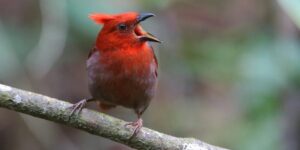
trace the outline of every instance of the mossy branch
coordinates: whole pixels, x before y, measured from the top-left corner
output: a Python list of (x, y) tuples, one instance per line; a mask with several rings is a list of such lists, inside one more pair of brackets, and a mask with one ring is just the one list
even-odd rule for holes
[(137, 149), (146, 150), (224, 150), (226, 149), (214, 146), (193, 138), (180, 138), (168, 135), (146, 128), (142, 128), (140, 132), (136, 137), (129, 141), (128, 139), (133, 134), (133, 129), (125, 127), (126, 122), (108, 115), (87, 109), (83, 109), (79, 116), (69, 118), (70, 113), (70, 109), (68, 109), (71, 105), (70, 103), (52, 98), (42, 95), (0, 84), (0, 107), (6, 108), (12, 110), (30, 115), (70, 126), (95, 135), (101, 136)]

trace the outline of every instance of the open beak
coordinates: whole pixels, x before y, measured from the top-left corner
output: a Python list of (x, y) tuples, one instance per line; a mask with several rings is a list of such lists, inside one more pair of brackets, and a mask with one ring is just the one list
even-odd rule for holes
[(161, 43), (161, 41), (153, 35), (151, 33), (144, 31), (142, 27), (139, 25), (138, 24), (143, 21), (151, 17), (152, 17), (156, 16), (152, 13), (141, 13), (137, 18), (136, 26), (137, 24), (137, 26), (135, 30), (136, 34), (138, 35), (140, 40), (143, 41), (148, 41)]

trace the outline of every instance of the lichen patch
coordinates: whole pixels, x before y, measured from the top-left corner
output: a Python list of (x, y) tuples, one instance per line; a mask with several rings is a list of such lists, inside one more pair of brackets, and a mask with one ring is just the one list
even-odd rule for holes
[(183, 150), (209, 150), (207, 148), (203, 147), (202, 147), (197, 144), (191, 143), (193, 144), (184, 144), (183, 146)]
[(22, 102), (22, 99), (19, 95), (15, 95), (14, 98), (14, 102), (18, 104)]

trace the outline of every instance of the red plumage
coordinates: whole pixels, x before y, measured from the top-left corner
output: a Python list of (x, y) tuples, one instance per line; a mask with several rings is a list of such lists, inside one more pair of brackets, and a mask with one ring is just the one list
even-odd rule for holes
[(144, 13), (140, 14), (132, 12), (114, 15), (104, 14), (94, 14), (90, 15), (90, 18), (97, 23), (105, 25), (99, 33), (94, 48), (90, 51), (87, 63), (88, 79), (89, 89), (93, 98), (88, 100), (83, 100), (73, 106), (72, 115), (77, 109), (81, 110), (88, 101), (96, 100), (99, 102), (102, 109), (109, 109), (116, 106), (123, 106), (134, 110), (138, 117), (138, 121), (128, 124), (135, 126), (135, 131), (133, 135), (137, 134), (142, 126), (142, 121), (141, 116), (148, 106), (150, 101), (155, 93), (157, 82), (157, 71), (158, 65), (156, 57), (152, 48), (148, 42), (161, 42), (151, 34), (143, 30), (139, 23), (144, 20), (155, 15), (148, 13)]

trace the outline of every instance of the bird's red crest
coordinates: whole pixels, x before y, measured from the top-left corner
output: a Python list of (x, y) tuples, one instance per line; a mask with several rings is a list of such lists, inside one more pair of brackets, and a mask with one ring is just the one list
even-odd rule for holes
[(106, 23), (106, 22), (111, 20), (115, 18), (113, 15), (98, 13), (93, 13), (89, 15), (89, 18), (94, 21), (94, 22), (98, 24), (102, 24)]

